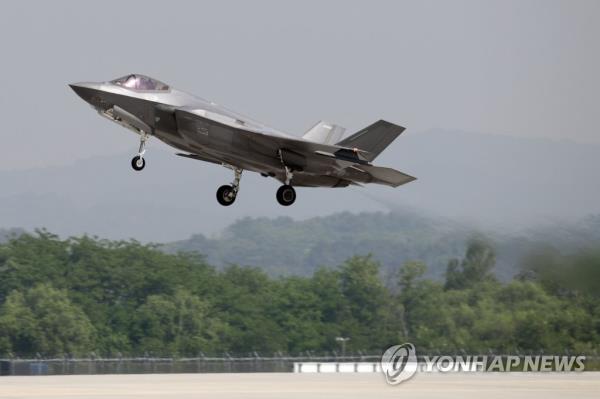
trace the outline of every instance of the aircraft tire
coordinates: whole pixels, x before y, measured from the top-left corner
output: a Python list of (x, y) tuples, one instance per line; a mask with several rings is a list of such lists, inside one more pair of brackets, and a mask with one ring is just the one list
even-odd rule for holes
[(137, 155), (132, 159), (131, 164), (132, 168), (137, 171), (140, 171), (144, 169), (146, 163), (144, 158)]
[(295, 202), (296, 198), (296, 193), (294, 188), (290, 185), (282, 185), (277, 191), (276, 196), (278, 203), (283, 206), (290, 206)]
[(228, 206), (234, 203), (234, 202), (236, 198), (236, 194), (234, 193), (233, 196), (230, 196), (230, 193), (234, 192), (234, 189), (231, 185), (224, 185), (218, 188), (216, 195), (217, 201), (223, 206)]

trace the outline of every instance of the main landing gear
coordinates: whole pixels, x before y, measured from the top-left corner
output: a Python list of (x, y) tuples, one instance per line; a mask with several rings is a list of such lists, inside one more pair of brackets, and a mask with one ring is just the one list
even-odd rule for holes
[[(234, 172), (234, 181), (229, 185), (224, 185), (218, 188), (216, 195), (217, 201), (223, 206), (230, 206), (235, 202), (239, 189), (242, 172), (242, 169), (227, 165), (224, 166), (233, 170)], [(292, 173), (290, 169), (286, 167), (285, 169), (286, 173), (286, 177), (285, 184), (280, 187), (277, 191), (276, 196), (277, 202), (283, 206), (290, 206), (295, 202), (296, 196), (295, 189), (290, 184), (292, 177)]]
[(296, 198), (296, 193), (294, 188), (290, 185), (285, 184), (287, 185), (283, 185), (277, 190), (276, 197), (280, 205), (284, 206), (288, 206), (293, 204)]
[(290, 184), (293, 177), (293, 174), (290, 168), (284, 165), (282, 158), (282, 163), (284, 168), (286, 177), (285, 184), (278, 189), (276, 193), (276, 198), (279, 204), (283, 206), (288, 206), (292, 205), (295, 201), (296, 197), (296, 193), (294, 188)]
[(221, 205), (226, 206), (233, 204), (236, 198), (239, 188), (240, 178), (241, 180), (242, 169), (230, 167), (234, 172), (234, 181), (229, 185), (224, 185), (218, 188), (216, 195), (217, 200)]
[(145, 152), (145, 146), (146, 142), (149, 137), (148, 133), (142, 132), (140, 134), (140, 144), (138, 153), (131, 161), (131, 166), (135, 171), (139, 171), (143, 170), (146, 164), (145, 160), (143, 156)]

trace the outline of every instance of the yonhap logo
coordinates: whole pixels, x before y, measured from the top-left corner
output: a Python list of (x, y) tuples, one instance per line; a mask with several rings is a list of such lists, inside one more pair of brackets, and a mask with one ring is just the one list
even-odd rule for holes
[(387, 382), (392, 385), (396, 385), (411, 378), (417, 372), (417, 359), (415, 347), (410, 343), (404, 343), (406, 344), (392, 346), (386, 350), (381, 359), (381, 368), (385, 376)]
[(381, 360), (381, 370), (384, 374), (388, 384), (396, 385), (413, 377), (416, 372), (439, 372), (443, 373), (456, 372), (509, 372), (513, 371), (522, 372), (580, 372), (585, 370), (586, 355), (573, 355), (569, 356), (555, 355), (462, 355), (452, 356), (448, 355), (422, 356), (419, 362), (414, 345), (410, 343), (405, 344), (392, 346), (383, 353)]

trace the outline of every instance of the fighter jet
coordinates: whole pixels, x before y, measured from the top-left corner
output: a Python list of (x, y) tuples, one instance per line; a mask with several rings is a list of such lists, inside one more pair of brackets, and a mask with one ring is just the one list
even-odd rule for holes
[(405, 128), (382, 120), (378, 121), (350, 136), (342, 139), (345, 128), (321, 121), (314, 125), (300, 138), (275, 129), (214, 103), (176, 89), (156, 79), (139, 74), (132, 74), (107, 82), (93, 83), (89, 82), (69, 84), (71, 88), (102, 116), (127, 128), (139, 135), (140, 142), (138, 152), (131, 161), (132, 168), (137, 171), (143, 170), (146, 164), (145, 149), (148, 139), (153, 136), (180, 151), (177, 155), (225, 166), (234, 172), (233, 183), (217, 188), (217, 200), (221, 205), (228, 206), (234, 203), (239, 192), (241, 175), (244, 170), (260, 173), (263, 177), (272, 177), (284, 184), (277, 190), (276, 198), (280, 205), (289, 206), (295, 202), (296, 194), (294, 187), (342, 187), (372, 183), (396, 187), (414, 180), (411, 176), (390, 168), (374, 166), (372, 162)]

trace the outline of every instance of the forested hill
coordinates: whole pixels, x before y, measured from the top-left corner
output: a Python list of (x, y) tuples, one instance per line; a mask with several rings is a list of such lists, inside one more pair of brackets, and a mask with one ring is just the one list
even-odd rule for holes
[[(211, 237), (200, 234), (193, 235), (189, 239), (160, 245), (160, 249), (167, 253), (186, 252), (195, 252), (204, 256), (209, 263), (220, 269), (230, 264), (259, 267), (272, 276), (285, 275), (309, 276), (320, 266), (332, 266), (341, 264), (351, 256), (372, 254), (374, 259), (380, 263), (383, 276), (392, 275), (406, 261), (416, 260), (425, 262), (428, 266), (427, 277), (442, 280), (449, 260), (463, 255), (469, 238), (484, 236), (494, 244), (496, 251), (496, 266), (494, 272), (501, 280), (508, 281), (519, 271), (522, 258), (538, 247), (552, 247), (565, 253), (596, 246), (600, 243), (600, 215), (591, 216), (572, 224), (552, 224), (535, 227), (517, 234), (503, 234), (491, 231), (481, 231), (467, 225), (441, 218), (426, 216), (413, 210), (406, 209), (387, 213), (375, 212), (354, 214), (346, 212), (299, 221), (287, 217), (267, 218), (243, 218), (227, 227), (220, 235)], [(0, 243), (6, 242), (9, 237), (22, 234), (24, 229), (0, 229)]]
[(337, 265), (329, 264), (307, 277), (271, 277), (258, 268), (226, 267), (218, 271), (198, 256), (165, 254), (152, 245), (143, 245), (134, 241), (113, 241), (82, 237), (63, 240), (45, 231), (33, 234), (25, 234), (0, 245), (0, 357), (75, 356), (187, 356), (261, 353), (329, 353), (340, 349), (336, 337), (350, 337), (347, 351), (377, 353), (399, 342), (409, 342), (426, 351), (485, 353), (491, 350), (503, 353), (535, 352), (540, 353), (592, 353), (600, 348), (600, 251), (595, 247), (565, 257), (554, 251), (541, 251), (528, 257), (519, 276), (509, 282), (499, 282), (493, 275), (496, 249), (489, 242), (479, 239), (470, 239), (463, 255), (449, 263), (445, 277), (439, 281), (426, 280), (427, 264), (408, 261), (383, 281), (379, 264), (369, 257), (352, 257)]
[(0, 228), (0, 244), (3, 243), (7, 242), (10, 238), (23, 234), (25, 231), (22, 229), (12, 228), (10, 229)]
[(347, 212), (299, 221), (286, 217), (273, 218), (244, 218), (231, 225), (219, 236), (210, 238), (198, 233), (189, 239), (168, 244), (162, 248), (168, 252), (197, 252), (206, 256), (209, 263), (221, 267), (231, 264), (259, 266), (272, 275), (310, 275), (319, 265), (338, 265), (350, 256), (372, 254), (382, 265), (384, 276), (392, 273), (406, 261), (417, 260), (425, 262), (428, 266), (428, 276), (438, 279), (442, 278), (449, 259), (461, 256), (470, 237), (482, 235), (493, 242), (497, 251), (496, 275), (503, 280), (508, 280), (518, 272), (520, 259), (534, 247), (549, 245), (565, 251), (600, 241), (600, 217), (591, 217), (572, 225), (555, 225), (541, 226), (519, 234), (509, 235), (492, 232), (482, 232), (466, 225), (439, 218), (425, 216), (411, 210), (389, 212), (351, 214)]
[(434, 220), (411, 212), (377, 213), (365, 213), (355, 214), (344, 212), (328, 216), (312, 218), (302, 221), (295, 221), (289, 217), (267, 218), (244, 218), (227, 227), (221, 235), (211, 239), (199, 233), (189, 239), (165, 245), (166, 252), (197, 252), (206, 256), (209, 263), (222, 267), (228, 264), (259, 266), (272, 275), (310, 275), (321, 265), (336, 265), (354, 255), (365, 255), (372, 253), (384, 268), (383, 272), (392, 271), (408, 260), (421, 260), (426, 262), (435, 276), (444, 270), (449, 256), (458, 256), (464, 252), (465, 242), (471, 231), (451, 222)]

